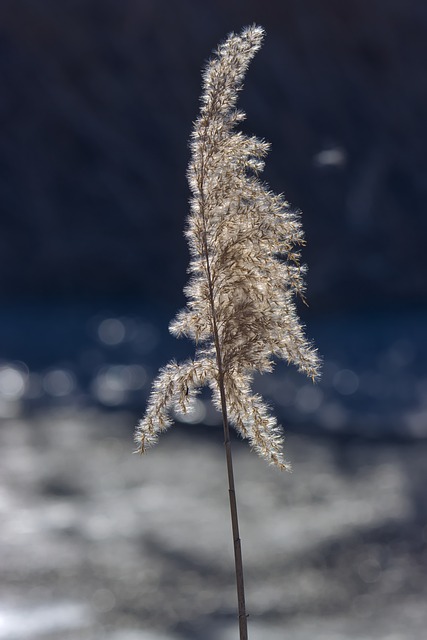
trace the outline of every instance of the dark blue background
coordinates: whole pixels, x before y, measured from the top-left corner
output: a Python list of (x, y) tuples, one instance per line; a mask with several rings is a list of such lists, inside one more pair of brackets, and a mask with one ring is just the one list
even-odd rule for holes
[[(0, 353), (5, 371), (1, 385), (7, 402), (71, 401), (70, 394), (90, 402), (97, 376), (109, 366), (138, 362), (148, 370), (144, 386), (121, 396), (141, 412), (154, 371), (172, 356), (191, 352), (191, 346), (167, 339), (167, 322), (183, 303), (188, 253), (183, 234), (189, 195), (185, 174), (189, 158), (188, 140), (197, 111), (202, 67), (210, 52), (231, 31), (254, 22), (266, 27), (266, 41), (249, 69), (240, 105), (248, 112), (244, 129), (272, 142), (264, 176), (275, 191), (283, 191), (294, 207), (302, 209), (307, 241), (302, 257), (308, 265), (308, 310), (301, 305), (302, 316), (325, 361), (324, 378), (315, 391), (299, 391), (307, 382), (290, 372), (293, 386), (283, 404), (264, 379), (261, 385), (288, 423), (305, 423), (337, 433), (425, 435), (426, 380), (424, 370), (426, 343), (424, 335), (427, 254), (425, 250), (427, 179), (425, 150), (427, 93), (425, 70), (427, 47), (427, 8), (424, 1), (294, 0), (267, 3), (130, 0), (40, 1), (13, 0), (0, 3), (0, 295)], [(42, 380), (52, 370), (71, 371), (73, 392), (50, 398)], [(148, 323), (160, 337), (142, 353), (136, 347), (134, 326)], [(118, 342), (107, 344), (99, 338), (99, 324), (113, 317), (122, 322)], [(27, 393), (31, 372), (37, 373), (40, 393)]]

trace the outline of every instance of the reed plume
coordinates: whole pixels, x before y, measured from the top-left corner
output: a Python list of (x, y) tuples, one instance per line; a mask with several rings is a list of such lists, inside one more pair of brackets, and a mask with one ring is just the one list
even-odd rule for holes
[(192, 401), (202, 386), (209, 385), (217, 408), (222, 411), (221, 390), (223, 385), (228, 418), (243, 438), (247, 438), (255, 451), (279, 468), (287, 468), (287, 463), (283, 460), (281, 431), (261, 397), (250, 390), (253, 372), (272, 372), (275, 358), (283, 358), (313, 379), (318, 375), (319, 361), (316, 352), (306, 338), (293, 301), (296, 294), (303, 295), (305, 266), (301, 265), (298, 247), (305, 243), (298, 212), (292, 211), (282, 195), (275, 195), (258, 179), (269, 145), (263, 140), (234, 131), (234, 126), (245, 118), (245, 114), (234, 107), (249, 63), (261, 45), (264, 34), (262, 27), (254, 26), (243, 30), (240, 35), (231, 34), (219, 48), (205, 70), (201, 111), (195, 124), (191, 142), (192, 155), (188, 171), (188, 179), (192, 194), (191, 207), (186, 232), (191, 254), (189, 270), (191, 277), (185, 289), (188, 304), (169, 325), (174, 336), (188, 336), (196, 342), (195, 358), (181, 364), (172, 361), (163, 369), (155, 382), (144, 419), (139, 424), (135, 437), (141, 454), (156, 442), (159, 433), (171, 426), (170, 409), (174, 408), (184, 414), (191, 410)]
[(259, 26), (251, 26), (237, 35), (232, 33), (218, 48), (204, 71), (200, 114), (195, 123), (191, 141), (191, 159), (188, 171), (188, 180), (192, 194), (191, 208), (185, 233), (189, 243), (191, 258), (189, 269), (190, 279), (184, 291), (188, 300), (186, 308), (180, 311), (170, 325), (172, 335), (192, 338), (196, 345), (194, 358), (183, 363), (171, 362), (161, 370), (154, 384), (145, 415), (135, 432), (138, 449), (142, 454), (156, 442), (159, 434), (171, 425), (170, 409), (187, 414), (201, 387), (208, 385), (212, 391), (213, 402), (222, 413), (225, 437), (239, 604), (240, 639), (247, 638), (242, 566), (228, 423), (232, 424), (258, 454), (281, 469), (290, 468), (283, 456), (281, 430), (262, 398), (250, 389), (254, 372), (271, 372), (276, 358), (283, 358), (313, 379), (318, 375), (319, 361), (315, 350), (307, 340), (295, 307), (295, 293), (303, 297), (305, 268), (300, 263), (299, 246), (305, 244), (298, 213), (292, 210), (282, 195), (274, 195), (259, 178), (269, 146), (267, 142), (234, 130), (246, 115), (235, 107), (248, 65), (262, 43), (264, 32)]

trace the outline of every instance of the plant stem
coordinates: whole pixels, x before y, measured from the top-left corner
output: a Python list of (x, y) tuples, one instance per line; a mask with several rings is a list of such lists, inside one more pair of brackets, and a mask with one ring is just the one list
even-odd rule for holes
[[(214, 341), (218, 371), (218, 384), (220, 395), (224, 434), (224, 444), (225, 448), (229, 490), (229, 498), (234, 552), (235, 570), (238, 604), (239, 636), (240, 640), (248, 640), (246, 607), (245, 600), (243, 566), (235, 487), (227, 407), (224, 380), (224, 374), (221, 351), (221, 347), (216, 316), (212, 276), (208, 248), (204, 190), (204, 171), (205, 157), (203, 152), (198, 183), (200, 194), (200, 209), (204, 227), (203, 242), (203, 253), (205, 261), (209, 292), (209, 296), (212, 318), (212, 330)], [(205, 152), (205, 144), (202, 148)]]
[(229, 498), (234, 550), (235, 569), (238, 603), (239, 631), (240, 640), (248, 640), (246, 607), (245, 600), (243, 566), (239, 528), (237, 506), (234, 477), (228, 416), (225, 391), (224, 380), (219, 334), (216, 319), (212, 282), (207, 245), (206, 235), (205, 233), (204, 243), (206, 264), (209, 288), (210, 300), (212, 316), (212, 325), (218, 370), (218, 383), (220, 395), (224, 434), (224, 443), (225, 447), (229, 490)]
[(247, 629), (247, 618), (245, 602), (244, 584), (243, 567), (237, 508), (235, 488), (230, 437), (223, 381), (221, 380), (219, 384), (220, 388), (222, 413), (224, 432), (224, 442), (226, 453), (227, 470), (228, 474), (230, 508), (232, 527), (234, 550), (235, 568), (238, 602), (240, 640), (247, 640), (248, 636)]

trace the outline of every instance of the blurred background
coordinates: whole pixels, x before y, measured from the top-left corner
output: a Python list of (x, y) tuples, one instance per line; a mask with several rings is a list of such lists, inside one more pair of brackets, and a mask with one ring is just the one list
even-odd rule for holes
[(323, 378), (314, 386), (284, 364), (255, 384), (271, 404), (287, 432), (287, 454), (296, 469), (292, 475), (272, 471), (237, 440), (234, 447), (252, 639), (256, 640), (361, 639), (419, 640), (425, 627), (427, 512), (425, 455), (427, 448), (426, 298), (427, 108), (427, 6), (424, 0), (270, 0), (180, 0), (3, 0), (0, 6), (0, 521), (0, 639), (225, 640), (237, 637), (232, 553), (220, 419), (204, 395), (186, 424), (180, 421), (146, 458), (133, 457), (132, 428), (143, 411), (153, 377), (163, 363), (192, 353), (192, 344), (170, 338), (166, 326), (184, 302), (188, 250), (183, 235), (189, 195), (185, 173), (189, 158), (188, 139), (198, 111), (201, 70), (212, 49), (231, 31), (255, 22), (267, 29), (266, 41), (250, 67), (239, 103), (248, 115), (243, 130), (272, 142), (264, 179), (303, 213), (309, 308), (299, 307), (308, 332), (324, 358)]

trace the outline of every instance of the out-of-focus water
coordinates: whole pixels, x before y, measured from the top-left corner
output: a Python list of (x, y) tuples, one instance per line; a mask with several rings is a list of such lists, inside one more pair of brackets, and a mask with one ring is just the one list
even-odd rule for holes
[[(38, 411), (32, 418), (3, 419), (0, 431), (0, 549), (1, 557), (0, 638), (6, 640), (99, 640), (230, 640), (237, 636), (236, 603), (224, 455), (220, 433), (199, 425), (174, 426), (145, 457), (132, 455), (132, 413), (63, 408)], [(233, 444), (251, 638), (262, 640), (329, 638), (352, 640), (420, 640), (425, 628), (427, 518), (425, 444), (346, 442), (292, 435), (287, 438), (287, 455), (295, 466), (292, 474), (278, 472), (249, 451), (247, 444), (236, 440)]]
[[(110, 409), (130, 408), (142, 411), (153, 378), (159, 367), (174, 357), (181, 358), (193, 352), (193, 346), (188, 340), (176, 340), (167, 333), (167, 325), (176, 310), (162, 310), (130, 303), (116, 305), (14, 306), (3, 309), (0, 321), (0, 417), (16, 417), (24, 410), (51, 405), (97, 406)], [(323, 358), (323, 371), (321, 381), (315, 385), (291, 368), (279, 362), (275, 374), (256, 378), (256, 387), (271, 401), (275, 411), (288, 429), (331, 434), (336, 437), (359, 436), (370, 438), (402, 437), (412, 439), (427, 438), (427, 338), (425, 332), (426, 310), (378, 311), (367, 310), (362, 313), (326, 315), (311, 321), (307, 331)], [(203, 397), (196, 403), (195, 413), (186, 419), (193, 423), (219, 424), (219, 417), (212, 408), (208, 398)]]

